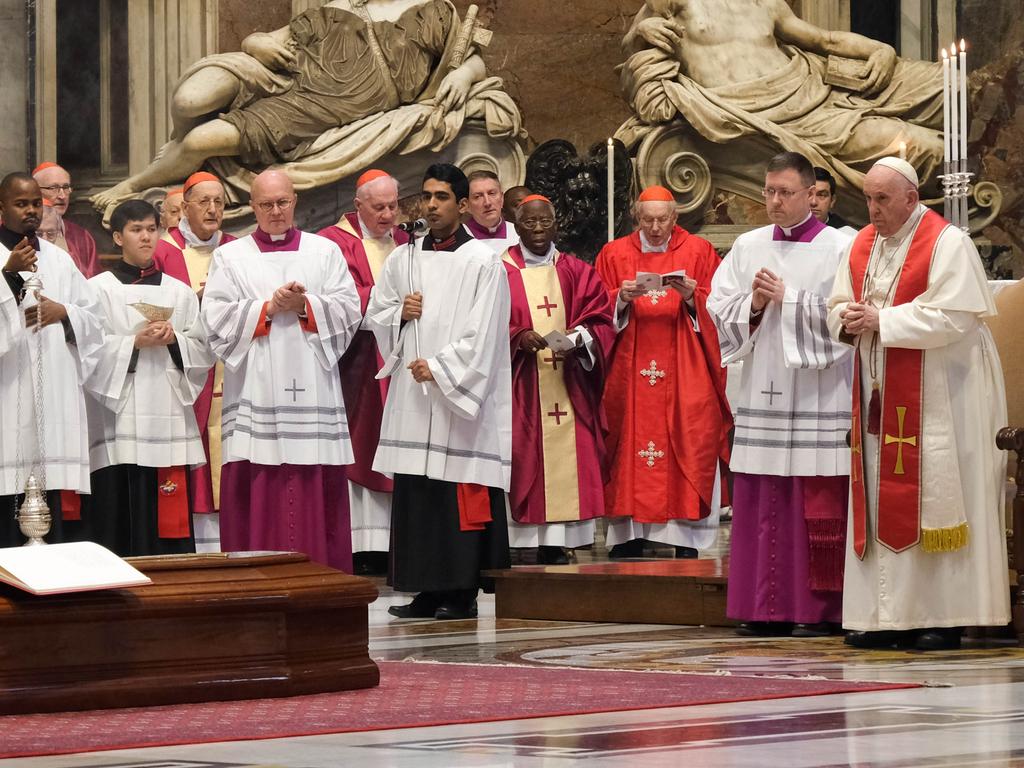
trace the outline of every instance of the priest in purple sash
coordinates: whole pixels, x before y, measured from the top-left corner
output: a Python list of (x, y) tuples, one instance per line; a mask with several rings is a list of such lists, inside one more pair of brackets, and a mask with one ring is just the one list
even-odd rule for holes
[(216, 248), (201, 310), (210, 334), (210, 345), (225, 365), (222, 428), (221, 538), (224, 551), (287, 550), (303, 552), (315, 561), (351, 572), (351, 536), (345, 466), (354, 460), (337, 365), (355, 334), (361, 319), (359, 296), (345, 260), (336, 244), (320, 236), (299, 231), (293, 225), (296, 196), (290, 179), (280, 171), (266, 171), (257, 176), (251, 187), (251, 201), (258, 227), (252, 234)]
[[(349, 425), (355, 462), (347, 468), (349, 501), (351, 512), (354, 573), (361, 575), (386, 575), (390, 533), (390, 516), (393, 482), (389, 477), (373, 471), (372, 464), (377, 447), (389, 379), (376, 380), (376, 374), (384, 365), (371, 330), (363, 329), (356, 333), (339, 366), (343, 393), (349, 415)], [(398, 209), (398, 181), (384, 171), (371, 168), (357, 179), (353, 212), (345, 213), (338, 223), (319, 231), (320, 235), (336, 243), (343, 254), (359, 295), (361, 312), (365, 315), (371, 292), (379, 276), (385, 260), (395, 248), (408, 243), (410, 237), (395, 226)]]
[(560, 253), (554, 244), (558, 226), (551, 201), (541, 195), (526, 196), (516, 214), (520, 244), (510, 247), (503, 256), (511, 293), (510, 344), (512, 359), (513, 415), (513, 460), (510, 496), (510, 547), (538, 548), (538, 563), (567, 563), (564, 549), (590, 545), (594, 542), (595, 519), (604, 515), (605, 451), (604, 441), (606, 426), (601, 401), (606, 361), (616, 337), (608, 293), (594, 268), (570, 254)]
[(503, 213), (504, 196), (501, 187), (499, 177), (491, 171), (480, 170), (469, 173), (470, 195), (466, 204), (470, 216), (465, 222), (465, 227), (475, 239), (490, 247), (499, 259), (509, 246), (519, 243), (519, 237), (512, 223), (508, 222)]

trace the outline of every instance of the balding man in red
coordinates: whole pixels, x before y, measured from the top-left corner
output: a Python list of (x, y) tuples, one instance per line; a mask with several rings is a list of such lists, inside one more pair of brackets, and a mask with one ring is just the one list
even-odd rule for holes
[(670, 191), (658, 185), (644, 190), (634, 207), (639, 230), (607, 244), (598, 255), (596, 267), (611, 295), (618, 335), (611, 359), (604, 399), (609, 425), (608, 446), (612, 480), (606, 485), (607, 540), (613, 557), (642, 557), (644, 540), (673, 545), (678, 557), (692, 557), (715, 542), (728, 456), (727, 436), (732, 419), (725, 395), (725, 374), (721, 366), (717, 332), (705, 305), (711, 282), (720, 260), (710, 243), (676, 226), (676, 203)]
[[(347, 469), (351, 512), (354, 572), (365, 575), (386, 573), (390, 534), (390, 516), (392, 480), (371, 469), (377, 446), (389, 380), (376, 380), (375, 375), (383, 366), (372, 331), (360, 330), (355, 336), (339, 366), (355, 460)], [(395, 227), (398, 210), (398, 181), (384, 171), (371, 168), (357, 179), (354, 203), (355, 211), (344, 214), (337, 224), (321, 230), (318, 234), (331, 240), (339, 246), (346, 260), (360, 297), (361, 311), (365, 314), (371, 291), (387, 257), (395, 248), (409, 242), (409, 236)]]
[(67, 249), (80, 272), (88, 279), (101, 272), (97, 253), (96, 243), (91, 234), (84, 228), (65, 218), (73, 190), (69, 173), (62, 167), (52, 162), (43, 162), (34, 169), (32, 174), (39, 185), (45, 199), (51, 203), (55, 212), (61, 217)]
[[(159, 270), (191, 286), (201, 302), (214, 249), (235, 239), (232, 235), (221, 232), (225, 200), (223, 185), (215, 175), (207, 172), (197, 172), (189, 177), (183, 186), (182, 214), (178, 223), (167, 230), (155, 249), (154, 262)], [(221, 439), (221, 412), (223, 373), (223, 363), (218, 361), (210, 373), (205, 387), (195, 404), (195, 411), (208, 462), (192, 471), (193, 511), (198, 514), (216, 513), (220, 507)]]

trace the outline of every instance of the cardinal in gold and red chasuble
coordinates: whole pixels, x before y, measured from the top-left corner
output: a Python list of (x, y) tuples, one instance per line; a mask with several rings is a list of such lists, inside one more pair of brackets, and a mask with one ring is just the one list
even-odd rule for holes
[[(674, 202), (668, 231), (663, 236), (663, 243), (653, 246), (640, 230), (606, 245), (595, 263), (614, 305), (619, 332), (611, 359), (604, 400), (609, 426), (608, 448), (611, 473), (605, 496), (608, 516), (630, 516), (636, 524), (664, 524), (674, 520), (699, 521), (711, 515), (718, 476), (723, 504), (732, 420), (725, 393), (726, 373), (722, 367), (717, 332), (705, 305), (711, 282), (720, 260), (710, 243), (674, 225)], [(664, 274), (681, 271), (695, 284), (690, 301), (685, 301), (679, 290), (669, 285), (645, 292), (635, 286), (638, 272)], [(627, 305), (621, 295), (625, 289), (636, 292)]]
[[(523, 246), (512, 246), (503, 256), (511, 293), (510, 344), (512, 352), (513, 454), (510, 505), (514, 522), (533, 525), (576, 522), (604, 516), (603, 488), (606, 475), (604, 436), (606, 427), (601, 398), (608, 357), (615, 335), (607, 293), (594, 268), (570, 254), (559, 253), (549, 242), (545, 254), (530, 253), (528, 236)], [(554, 331), (571, 336), (578, 344), (571, 350), (559, 352), (536, 340)]]

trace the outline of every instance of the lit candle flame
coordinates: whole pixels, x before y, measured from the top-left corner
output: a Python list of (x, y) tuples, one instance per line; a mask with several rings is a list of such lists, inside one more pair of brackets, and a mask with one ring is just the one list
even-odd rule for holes
[(960, 51), (963, 52), (966, 50), (965, 40), (962, 38), (960, 42)]

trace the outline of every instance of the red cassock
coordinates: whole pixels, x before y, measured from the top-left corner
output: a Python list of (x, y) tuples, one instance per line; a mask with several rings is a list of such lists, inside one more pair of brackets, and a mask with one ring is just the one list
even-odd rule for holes
[[(378, 380), (374, 377), (383, 366), (372, 331), (359, 330), (339, 363), (340, 374), (355, 462), (346, 468), (349, 480), (372, 491), (393, 492), (393, 481), (387, 477), (372, 470), (388, 387), (388, 380)], [(365, 315), (371, 291), (375, 283), (372, 269), (362, 239), (358, 216), (353, 212), (344, 215), (349, 227), (344, 229), (336, 225), (321, 230), (318, 234), (332, 241), (340, 247), (357, 288), (361, 304), (361, 310)], [(409, 243), (409, 236), (396, 228), (391, 232), (397, 246)]]
[(673, 519), (699, 520), (709, 515), (717, 469), (722, 471), (721, 492), (723, 503), (727, 496), (725, 477), (729, 456), (728, 437), (733, 421), (725, 393), (726, 374), (722, 367), (716, 329), (706, 307), (711, 281), (720, 260), (710, 243), (676, 226), (664, 253), (642, 253), (639, 232), (607, 244), (598, 255), (596, 266), (614, 303), (623, 280), (634, 280), (638, 271), (664, 274), (681, 269), (697, 283), (692, 317), (678, 292), (668, 287), (636, 299), (628, 311), (628, 323), (616, 339), (603, 401), (609, 422), (608, 448), (612, 478), (605, 488), (608, 516), (630, 516), (639, 523), (663, 523)]
[[(210, 372), (203, 390), (194, 404), (194, 410), (208, 463), (191, 471), (191, 490), (193, 498), (193, 511), (198, 514), (206, 514), (216, 512), (218, 508), (213, 486), (209, 424), (215, 389), (217, 364)], [(198, 292), (205, 284), (212, 251), (204, 256), (198, 256), (193, 260), (186, 257), (186, 240), (177, 227), (171, 227), (158, 242), (154, 252), (154, 263), (160, 271), (185, 283)], [(224, 244), (237, 238), (223, 232), (219, 243)], [(191, 274), (188, 265), (191, 261), (195, 274)], [(219, 450), (213, 454), (219, 460)], [(215, 439), (219, 440), (219, 430)], [(216, 396), (221, 394), (218, 389)]]
[[(594, 366), (589, 372), (580, 365), (586, 351), (573, 351), (563, 358), (546, 349), (536, 354), (517, 349), (520, 335), (529, 330), (537, 330), (533, 321), (535, 299), (531, 301), (522, 271), (525, 266), (520, 246), (511, 247), (505, 257), (511, 297), (510, 329), (512, 354), (513, 448), (510, 505), (513, 517), (519, 523), (538, 524), (588, 519), (604, 515), (603, 485), (607, 478), (604, 439), (607, 427), (601, 403), (607, 358), (616, 337), (607, 291), (593, 267), (569, 254), (557, 254), (554, 266), (563, 307), (554, 307), (554, 297), (545, 296), (539, 310), (548, 303), (564, 316), (563, 333), (582, 325), (593, 337)], [(575, 456), (557, 455), (552, 446), (571, 444), (551, 439), (550, 428), (545, 436), (545, 420), (573, 419)], [(554, 403), (545, 408), (538, 365), (552, 369), (544, 374), (561, 374), (570, 407)], [(578, 488), (567, 488), (548, 475), (559, 475), (574, 481)], [(576, 462), (575, 471), (564, 472), (570, 462)]]
[(71, 221), (64, 220), (64, 235), (68, 250), (80, 272), (88, 279), (96, 275), (101, 271), (95, 241), (91, 234), (84, 228)]

